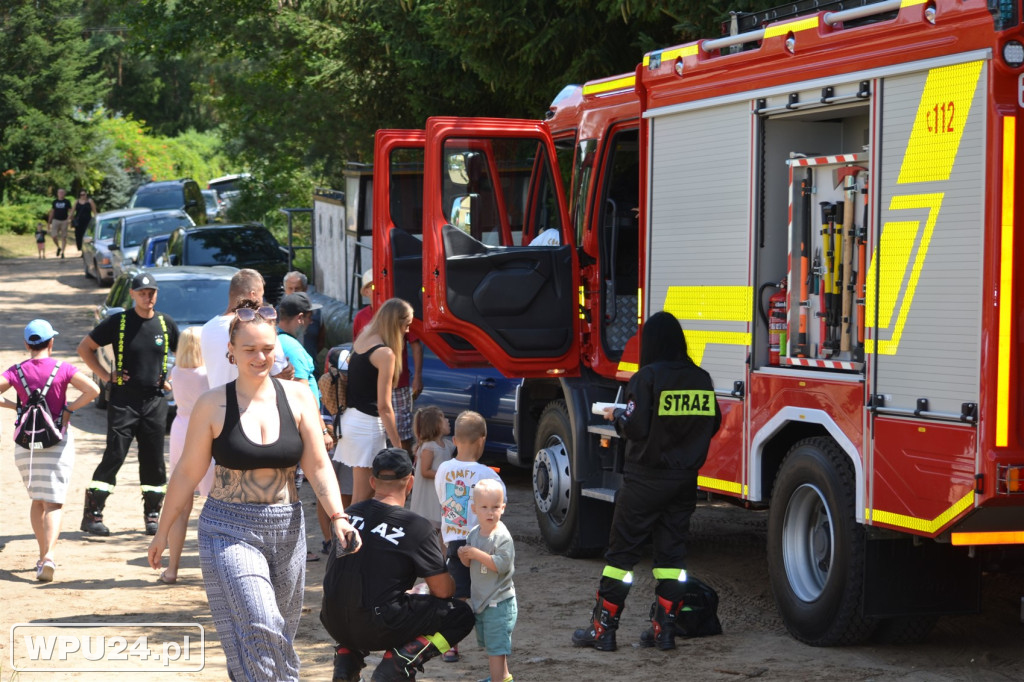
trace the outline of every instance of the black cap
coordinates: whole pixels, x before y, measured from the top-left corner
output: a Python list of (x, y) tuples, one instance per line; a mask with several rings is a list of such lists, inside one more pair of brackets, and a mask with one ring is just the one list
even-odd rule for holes
[(322, 307), (320, 304), (313, 304), (306, 292), (297, 292), (285, 296), (281, 299), (278, 305), (278, 312), (281, 317), (290, 318), (294, 317), (302, 313), (307, 313)]
[(131, 290), (136, 291), (148, 289), (158, 290), (158, 286), (156, 281), (151, 274), (144, 272), (134, 276), (131, 285)]
[(413, 473), (413, 464), (407, 451), (401, 448), (387, 448), (377, 453), (372, 464), (372, 475), (379, 480), (397, 480), (405, 478)]

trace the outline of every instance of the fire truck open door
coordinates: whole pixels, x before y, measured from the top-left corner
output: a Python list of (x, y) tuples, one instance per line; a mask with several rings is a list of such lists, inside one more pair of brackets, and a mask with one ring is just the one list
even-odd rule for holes
[(379, 305), (389, 298), (396, 297), (406, 300), (414, 307), (414, 317), (411, 330), (449, 366), (480, 366), (487, 361), (464, 340), (450, 335), (444, 337), (423, 328), (423, 164), (426, 133), (422, 130), (379, 130), (375, 139), (373, 199), (373, 220), (374, 242), (373, 256), (374, 286), (373, 294), (375, 305)]
[[(578, 281), (574, 240), (569, 223), (563, 190), (557, 176), (557, 162), (552, 138), (542, 122), (486, 119), (432, 118), (427, 121), (423, 207), (423, 323), (427, 334), (464, 339), (498, 369), (509, 376), (529, 377), (578, 373), (580, 358), (578, 334)], [(523, 234), (535, 236), (532, 244), (522, 245)]]

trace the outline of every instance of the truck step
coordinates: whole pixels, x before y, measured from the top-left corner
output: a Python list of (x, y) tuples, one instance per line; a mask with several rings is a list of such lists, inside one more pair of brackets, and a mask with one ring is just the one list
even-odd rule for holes
[(612, 503), (614, 503), (616, 490), (609, 488), (582, 488), (581, 491), (582, 496), (596, 499)]
[(607, 423), (605, 424), (592, 424), (588, 425), (588, 432), (604, 437), (614, 438), (618, 438), (618, 434), (617, 434), (613, 425)]

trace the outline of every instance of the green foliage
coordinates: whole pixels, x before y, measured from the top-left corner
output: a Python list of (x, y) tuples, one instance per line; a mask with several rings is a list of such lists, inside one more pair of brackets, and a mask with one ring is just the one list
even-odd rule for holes
[(26, 197), (25, 202), (14, 205), (0, 205), (0, 234), (11, 233), (21, 235), (34, 233), (36, 223), (45, 220), (47, 214), (50, 209), (51, 199), (40, 196)]

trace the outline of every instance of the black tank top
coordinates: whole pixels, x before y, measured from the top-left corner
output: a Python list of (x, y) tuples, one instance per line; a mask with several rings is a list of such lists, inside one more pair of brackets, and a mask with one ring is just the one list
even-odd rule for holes
[(76, 225), (83, 226), (87, 226), (91, 219), (92, 215), (92, 204), (88, 201), (84, 203), (79, 202), (75, 202), (74, 207), (74, 221)]
[(387, 346), (384, 344), (377, 344), (363, 353), (352, 352), (349, 358), (349, 368), (347, 388), (347, 407), (353, 407), (365, 414), (372, 416), (379, 416), (377, 398), (378, 369), (370, 362), (370, 356), (378, 349)]
[(241, 426), (236, 393), (236, 382), (232, 381), (225, 386), (226, 401), (224, 423), (221, 433), (213, 440), (211, 450), (213, 458), (217, 465), (234, 470), (251, 470), (263, 468), (288, 468), (298, 465), (303, 451), (303, 444), (283, 388), (278, 379), (272, 379), (276, 394), (276, 402), (280, 418), (280, 432), (276, 442), (265, 444), (254, 443), (245, 434)]

